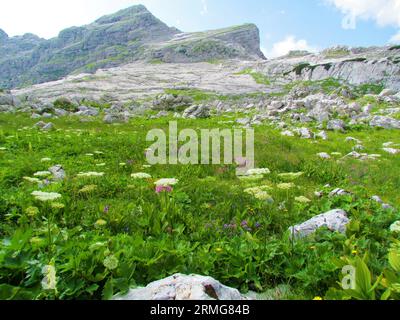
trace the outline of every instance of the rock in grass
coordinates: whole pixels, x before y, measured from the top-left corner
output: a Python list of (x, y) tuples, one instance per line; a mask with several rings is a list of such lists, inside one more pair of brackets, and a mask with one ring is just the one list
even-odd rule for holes
[(383, 116), (375, 116), (370, 122), (370, 126), (373, 127), (375, 127), (387, 129), (400, 129), (400, 121), (389, 117)]
[(66, 174), (62, 166), (60, 165), (56, 165), (48, 169), (51, 174), (53, 175), (53, 179), (56, 181), (61, 181), (65, 179), (66, 175)]
[(294, 226), (289, 228), (293, 238), (303, 238), (315, 233), (319, 228), (326, 227), (332, 231), (340, 232), (341, 233), (345, 233), (347, 224), (350, 222), (345, 211), (340, 209), (336, 209), (323, 214), (317, 216), (299, 225)]
[(247, 300), (238, 290), (222, 285), (221, 283), (210, 277), (206, 277), (197, 275), (190, 275), (177, 274), (162, 280), (151, 283), (148, 286), (144, 288), (131, 289), (126, 296), (115, 296), (113, 300), (153, 300), (157, 301), (164, 300)]
[(327, 127), (328, 130), (337, 131), (345, 131), (345, 129), (346, 125), (344, 121), (336, 119), (328, 122)]
[(183, 114), (183, 118), (196, 119), (200, 119), (209, 118), (210, 116), (210, 108), (206, 105), (195, 105), (186, 109)]
[(395, 155), (400, 153), (400, 149), (388, 148), (383, 148), (383, 152), (384, 151), (390, 154)]

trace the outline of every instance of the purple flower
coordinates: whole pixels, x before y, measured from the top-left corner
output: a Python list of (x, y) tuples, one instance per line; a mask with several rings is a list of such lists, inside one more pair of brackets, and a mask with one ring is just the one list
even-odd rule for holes
[(104, 208), (103, 212), (107, 214), (108, 212), (109, 214), (110, 206), (108, 205), (106, 205)]
[(248, 223), (245, 219), (243, 222), (242, 220), (241, 226), (244, 227), (248, 226)]
[(230, 228), (232, 226), (228, 224), (225, 224), (224, 227), (226, 229)]
[(257, 229), (261, 228), (261, 225), (258, 221), (255, 225), (256, 230)]
[(173, 191), (173, 187), (171, 186), (165, 186), (159, 185), (157, 186), (156, 187), (156, 193), (158, 194), (164, 192), (165, 192), (169, 193)]

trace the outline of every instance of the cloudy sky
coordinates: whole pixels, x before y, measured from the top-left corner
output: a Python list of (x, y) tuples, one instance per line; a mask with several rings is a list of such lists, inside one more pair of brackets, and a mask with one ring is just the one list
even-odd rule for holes
[(357, 46), (384, 45), (390, 43), (400, 43), (400, 0), (261, 0), (120, 0), (9, 0), (0, 2), (0, 27), (11, 36), (19, 35), (30, 32), (45, 38), (55, 37), (59, 31), (67, 27), (87, 24), (102, 16), (141, 2), (156, 16), (171, 26), (175, 26), (184, 31), (196, 31), (223, 27), (250, 22), (256, 23), (260, 27), (263, 52), (270, 57), (282, 55), (293, 49), (316, 51), (337, 44)]

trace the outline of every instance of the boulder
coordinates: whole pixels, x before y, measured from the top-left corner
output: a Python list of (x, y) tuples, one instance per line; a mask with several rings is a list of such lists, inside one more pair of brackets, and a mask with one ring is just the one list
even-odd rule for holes
[(62, 166), (60, 165), (56, 165), (52, 167), (47, 170), (52, 173), (53, 179), (56, 181), (61, 181), (65, 179), (66, 175), (66, 174)]
[(373, 127), (375, 127), (387, 129), (400, 129), (400, 121), (389, 117), (383, 116), (375, 116), (370, 122), (370, 126)]
[(328, 130), (337, 131), (345, 131), (345, 129), (346, 125), (344, 121), (337, 119), (336, 119), (328, 122), (327, 127)]
[(336, 209), (323, 214), (317, 216), (299, 225), (288, 228), (291, 233), (292, 237), (299, 238), (303, 238), (315, 233), (319, 228), (326, 227), (332, 231), (340, 232), (341, 233), (345, 233), (347, 225), (350, 221), (345, 211), (340, 209)]
[(6, 91), (7, 92), (3, 92), (5, 93), (0, 92), (0, 105), (5, 105), (12, 106), (16, 105), (13, 103), (15, 102), (14, 97), (12, 94)]
[(210, 118), (210, 109), (208, 106), (204, 105), (195, 105), (186, 109), (183, 114), (183, 118), (198, 119)]
[(140, 300), (156, 301), (175, 300), (248, 300), (236, 289), (230, 288), (221, 284), (221, 283), (210, 277), (206, 277), (197, 275), (190, 275), (176, 274), (163, 280), (162, 280), (151, 283), (145, 288), (140, 288), (132, 289), (125, 295), (114, 296), (113, 300), (125, 300), (129, 301)]

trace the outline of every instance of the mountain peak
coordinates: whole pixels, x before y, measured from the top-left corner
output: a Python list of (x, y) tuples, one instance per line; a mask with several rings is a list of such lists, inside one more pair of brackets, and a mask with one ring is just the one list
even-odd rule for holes
[(95, 23), (102, 24), (106, 24), (113, 23), (121, 21), (128, 20), (132, 19), (143, 14), (152, 15), (147, 9), (144, 5), (138, 4), (140, 5), (135, 5), (119, 11), (113, 14), (107, 15), (104, 16), (96, 20)]
[(0, 29), (0, 41), (2, 41), (8, 39), (8, 35), (7, 34), (4, 30)]

